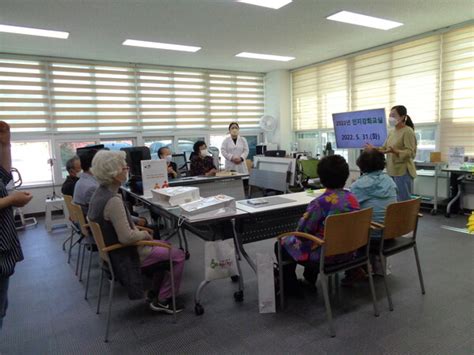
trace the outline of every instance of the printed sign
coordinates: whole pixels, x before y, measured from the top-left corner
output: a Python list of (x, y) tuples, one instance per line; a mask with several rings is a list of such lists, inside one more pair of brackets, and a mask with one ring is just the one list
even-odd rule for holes
[(455, 147), (449, 147), (448, 162), (449, 168), (459, 168), (463, 165), (464, 161), (465, 148), (462, 146), (457, 146)]
[(353, 148), (362, 148), (368, 143), (378, 147), (383, 145), (387, 137), (387, 129), (386, 125), (385, 108), (368, 110), (332, 114), (336, 139), (336, 145), (338, 149)]
[(143, 184), (143, 191), (145, 196), (151, 196), (151, 190), (157, 188), (169, 187), (168, 183), (167, 164), (165, 160), (142, 160), (141, 163), (142, 178)]

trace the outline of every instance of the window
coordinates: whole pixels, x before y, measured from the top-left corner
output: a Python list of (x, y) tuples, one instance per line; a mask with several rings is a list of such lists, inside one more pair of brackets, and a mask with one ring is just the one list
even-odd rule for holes
[(186, 158), (189, 159), (190, 155), (193, 151), (193, 147), (195, 142), (200, 141), (205, 141), (207, 145), (208, 143), (204, 137), (182, 137), (178, 138), (178, 143), (177, 152), (186, 154)]
[(229, 121), (237, 121), (244, 128), (256, 128), (264, 109), (264, 74), (178, 68), (131, 64), (105, 64), (100, 62), (58, 59), (40, 60), (25, 56), (0, 55), (0, 119), (6, 120), (12, 126), (12, 132), (30, 132), (65, 133), (70, 132), (105, 133), (202, 129), (217, 129), (226, 128)]
[(52, 176), (51, 167), (48, 161), (51, 157), (50, 143), (47, 141), (13, 141), (11, 146), (12, 158), (12, 167), (17, 168), (22, 177), (23, 185), (27, 185), (52, 183)]
[(66, 164), (69, 159), (76, 155), (76, 150), (83, 147), (96, 144), (96, 141), (88, 141), (84, 142), (65, 142), (59, 143), (60, 157), (60, 161), (61, 177), (66, 178), (68, 174), (66, 170)]
[(465, 146), (465, 155), (474, 156), (474, 50), (473, 46), (474, 40), (474, 26), (471, 26), (447, 33), (444, 37), (444, 50), (443, 55), (442, 78), (443, 85), (441, 89), (441, 115), (440, 136), (441, 150), (446, 160), (450, 146)]
[(319, 66), (314, 66), (300, 71), (296, 71), (292, 73), (293, 96), (293, 129), (298, 131), (301, 130), (332, 128), (332, 113), (344, 112), (348, 110), (349, 106), (348, 83), (348, 66), (347, 61), (342, 60)]
[(425, 162), (430, 162), (430, 153), (435, 151), (436, 143), (436, 126), (432, 126), (430, 127), (415, 127), (415, 132), (417, 140), (417, 152), (415, 160)]
[(335, 133), (334, 131), (330, 131), (326, 132), (322, 132), (321, 137), (321, 146), (323, 153), (324, 151), (327, 143), (331, 143), (331, 146), (334, 151), (334, 154), (337, 154), (342, 156), (347, 160), (345, 161), (349, 162), (349, 156), (348, 154), (349, 150), (347, 149), (338, 149), (336, 144)]
[(222, 143), (227, 136), (227, 134), (223, 134), (219, 135), (211, 135), (210, 138), (210, 146), (215, 147), (219, 149), (219, 159), (221, 164), (224, 164), (225, 160), (222, 154), (221, 147), (222, 147)]
[(153, 138), (147, 137), (146, 139), (145, 137), (144, 145), (150, 148), (151, 155), (152, 159), (158, 159), (158, 150), (162, 147), (168, 147), (173, 153), (173, 138), (171, 137)]
[[(416, 126), (420, 124), (440, 124), (440, 136), (441, 150), (445, 159), (450, 146), (460, 145), (465, 147), (466, 154), (474, 154), (474, 73), (474, 54), (472, 44), (474, 40), (474, 26), (470, 25), (438, 34), (350, 56), (345, 58), (292, 71), (292, 122), (294, 131), (305, 131), (332, 128), (331, 113), (371, 109), (384, 107), (387, 113), (392, 106), (399, 104), (405, 105)], [(435, 149), (430, 142), (420, 146), (419, 158), (425, 159), (431, 149)]]
[(253, 158), (256, 154), (256, 147), (258, 144), (258, 137), (257, 135), (253, 135), (251, 136), (243, 136), (246, 138), (249, 148), (249, 153), (247, 159), (253, 160)]

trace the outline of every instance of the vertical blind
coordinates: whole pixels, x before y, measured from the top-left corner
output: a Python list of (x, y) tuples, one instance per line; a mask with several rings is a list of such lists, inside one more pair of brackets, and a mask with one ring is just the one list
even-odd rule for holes
[(401, 104), (406, 106), (415, 123), (441, 123), (441, 149), (446, 154), (449, 145), (463, 145), (474, 155), (474, 26), (469, 26), (442, 34), (434, 35), (327, 63), (292, 71), (292, 113), (293, 129), (297, 131), (332, 128), (332, 113), (378, 108), (388, 109), (397, 104)]
[(256, 73), (243, 73), (136, 65), (107, 65), (95, 62), (75, 62), (60, 60), (39, 60), (4, 56), (0, 55), (0, 120), (6, 120), (11, 126), (13, 132), (44, 132), (48, 133), (75, 132), (133, 132), (145, 130), (214, 129), (226, 127), (230, 121), (238, 121), (242, 128), (256, 128), (264, 109), (263, 75)]

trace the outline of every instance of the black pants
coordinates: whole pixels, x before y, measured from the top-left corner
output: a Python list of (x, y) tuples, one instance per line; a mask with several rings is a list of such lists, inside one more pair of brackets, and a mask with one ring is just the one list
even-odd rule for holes
[[(298, 264), (293, 258), (286, 250), (283, 246), (281, 249), (282, 262), (286, 265), (280, 266), (278, 267), (283, 267), (283, 277), (285, 288), (290, 295), (291, 291), (299, 288), (296, 273), (296, 268)], [(308, 262), (303, 263), (298, 263), (304, 267), (304, 271), (303, 275), (305, 280), (312, 284), (316, 283), (319, 272), (319, 265)], [(278, 258), (278, 242), (276, 242), (274, 246), (274, 251), (277, 258)]]

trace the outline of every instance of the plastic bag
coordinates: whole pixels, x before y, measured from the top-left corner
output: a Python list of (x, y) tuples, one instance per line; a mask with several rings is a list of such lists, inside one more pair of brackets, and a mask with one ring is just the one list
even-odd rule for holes
[(205, 280), (209, 281), (219, 279), (230, 277), (235, 275), (239, 275), (237, 265), (234, 242), (232, 238), (231, 239), (216, 241), (209, 242), (205, 242)]

